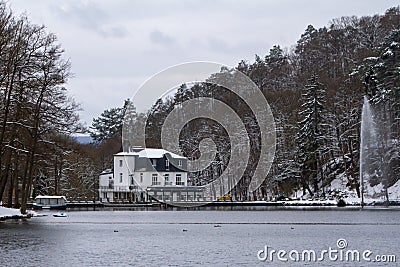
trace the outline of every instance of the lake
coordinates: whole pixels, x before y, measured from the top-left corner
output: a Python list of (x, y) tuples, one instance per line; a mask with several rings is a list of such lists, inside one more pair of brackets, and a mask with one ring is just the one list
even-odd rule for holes
[[(124, 210), (67, 211), (69, 217), (63, 218), (52, 217), (53, 211), (42, 212), (47, 217), (36, 217), (24, 222), (11, 221), (0, 223), (0, 266), (283, 266), (288, 264), (292, 266), (396, 266), (396, 263), (380, 263), (372, 262), (376, 256), (395, 255), (398, 262), (400, 255), (400, 209), (370, 208), (362, 210), (355, 208), (317, 208), (313, 207), (305, 208), (247, 207), (245, 208), (200, 208), (196, 210), (160, 210), (146, 209)], [(344, 259), (347, 250), (356, 250), (362, 253), (367, 250), (372, 253), (367, 257), (371, 262), (361, 259), (359, 263)], [(317, 257), (324, 255), (321, 261), (316, 262), (301, 256), (304, 250), (315, 250)], [(262, 262), (267, 245), (268, 256), (271, 250), (283, 250), (281, 260), (274, 254)], [(328, 258), (328, 254), (320, 254), (320, 251), (336, 248), (338, 258)], [(342, 238), (347, 246), (339, 248), (337, 242)], [(296, 256), (300, 257), (299, 262), (295, 262)], [(341, 250), (343, 259), (339, 260)], [(388, 261), (389, 257), (381, 258)]]

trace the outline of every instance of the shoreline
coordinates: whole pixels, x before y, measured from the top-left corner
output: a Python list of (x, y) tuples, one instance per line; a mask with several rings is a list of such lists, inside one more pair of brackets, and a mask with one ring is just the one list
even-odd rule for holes
[[(113, 209), (144, 209), (142, 208), (149, 209), (191, 209), (195, 210), (203, 208), (207, 209), (230, 208), (260, 208), (264, 207), (274, 209), (282, 209), (291, 208), (306, 209), (308, 210), (314, 208), (318, 209), (325, 208), (330, 209), (334, 208), (341, 209), (363, 209), (358, 202), (352, 201), (348, 201), (345, 206), (339, 207), (336, 200), (294, 200), (290, 201), (226, 201), (204, 202), (173, 202), (165, 203), (161, 202), (143, 203), (113, 203), (91, 202), (67, 202), (67, 210), (71, 211), (76, 210), (87, 211), (96, 209), (103, 210), (108, 208)], [(0, 222), (3, 222), (7, 220), (15, 220), (28, 219), (35, 216), (34, 211), (30, 209), (27, 214), (21, 214), (19, 209), (8, 208), (0, 206)], [(364, 209), (373, 209), (373, 210), (382, 208), (387, 209), (400, 207), (400, 200), (393, 200), (388, 207), (384, 201), (371, 201), (364, 204)], [(32, 209), (32, 203), (28, 203), (28, 207)], [(52, 209), (50, 210), (54, 211), (57, 209)]]
[(27, 219), (31, 217), (31, 213), (29, 212), (26, 214), (21, 214), (20, 210), (18, 209), (8, 208), (1, 206), (0, 207), (0, 222), (8, 220), (14, 220)]
[[(209, 202), (205, 201), (181, 202), (158, 202), (136, 203), (121, 203), (93, 202), (89, 201), (85, 202), (67, 202), (67, 209), (74, 209), (119, 208), (149, 208), (172, 207), (192, 208), (199, 207), (264, 207), (262, 206), (269, 207), (340, 207), (337, 200), (289, 200), (285, 201), (219, 201)], [(364, 204), (364, 207), (387, 207), (386, 202), (382, 200), (373, 200), (371, 199)], [(354, 199), (344, 199), (345, 203), (344, 206), (351, 207), (361, 207), (361, 203)], [(389, 206), (400, 206), (400, 200), (391, 200)], [(32, 203), (28, 203), (27, 207), (33, 209)]]

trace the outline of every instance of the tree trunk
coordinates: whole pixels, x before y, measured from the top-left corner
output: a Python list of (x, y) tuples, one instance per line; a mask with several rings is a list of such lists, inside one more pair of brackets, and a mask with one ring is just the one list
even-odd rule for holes
[(19, 163), (19, 153), (17, 153), (15, 161), (15, 169), (13, 174), (14, 188), (14, 208), (20, 208), (20, 203), (19, 199), (20, 195), (19, 188), (19, 177), (18, 173), (19, 173), (18, 167)]
[(29, 165), (29, 159), (31, 154), (30, 152), (26, 159), (24, 170), (22, 178), (21, 197), (21, 213), (25, 214), (26, 212), (26, 205), (27, 199), (26, 195), (27, 185), (27, 180)]
[[(9, 114), (11, 112), (10, 108), (11, 104), (12, 94), (17, 73), (17, 66), (19, 61), (18, 57), (20, 53), (21, 45), (23, 36), (22, 32), (23, 28), (23, 22), (19, 21), (18, 27), (15, 33), (17, 37), (16, 41), (15, 46), (7, 62), (9, 64), (8, 66), (12, 70), (8, 77), (7, 77), (9, 81), (7, 85), (5, 95), (7, 95), (4, 108), (4, 113), (3, 118), (0, 135), (0, 144), (2, 144), (2, 148), (0, 150), (0, 155), (3, 155), (4, 151), (2, 150), (4, 149), (3, 145), (5, 140), (5, 136)], [(0, 156), (0, 202), (2, 199), (3, 195), (7, 181), (8, 176), (6, 171), (5, 175), (1, 172), (2, 162), (2, 156)], [(5, 163), (6, 168), (9, 166)]]
[(10, 208), (11, 208), (13, 203), (12, 204), (13, 194), (13, 185), (14, 185), (13, 181), (13, 177), (12, 173), (10, 176), (10, 166), (8, 166), (6, 176), (8, 181), (7, 184), (7, 207)]
[(57, 156), (55, 159), (54, 170), (54, 195), (58, 195), (58, 162), (57, 158), (58, 160)]

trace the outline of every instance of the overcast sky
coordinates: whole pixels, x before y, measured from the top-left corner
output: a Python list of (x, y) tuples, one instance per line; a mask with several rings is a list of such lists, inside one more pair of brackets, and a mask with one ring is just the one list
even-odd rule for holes
[(49, 30), (57, 35), (65, 51), (65, 56), (71, 60), (74, 77), (69, 81), (67, 86), (70, 93), (82, 106), (81, 119), (90, 125), (93, 117), (97, 117), (104, 109), (121, 106), (124, 100), (131, 97), (139, 86), (147, 79), (156, 73), (172, 65), (193, 61), (209, 61), (221, 63), (230, 66), (236, 66), (241, 59), (253, 61), (255, 53), (263, 57), (273, 45), (278, 44), (282, 47), (289, 47), (294, 45), (309, 23), (317, 27), (326, 26), (331, 19), (343, 16), (383, 14), (388, 8), (398, 5), (398, 0), (346, 0), (322, 1), (318, 0), (232, 1), (217, 0), (201, 1), (149, 1), (115, 0), (109, 1), (91, 0), (9, 0), (12, 10), (18, 14), (25, 12), (33, 23), (45, 25)]

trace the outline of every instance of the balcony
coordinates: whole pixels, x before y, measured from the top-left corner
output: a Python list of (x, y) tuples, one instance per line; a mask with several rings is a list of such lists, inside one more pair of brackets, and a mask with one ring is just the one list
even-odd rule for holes
[(99, 186), (99, 192), (113, 192), (114, 190), (115, 189), (108, 187), (110, 186)]
[(131, 191), (129, 187), (130, 186), (114, 186), (114, 191), (123, 192), (127, 192)]
[(133, 190), (137, 189), (137, 186), (115, 186), (111, 187), (107, 186), (99, 186), (99, 191), (106, 192), (129, 192)]

